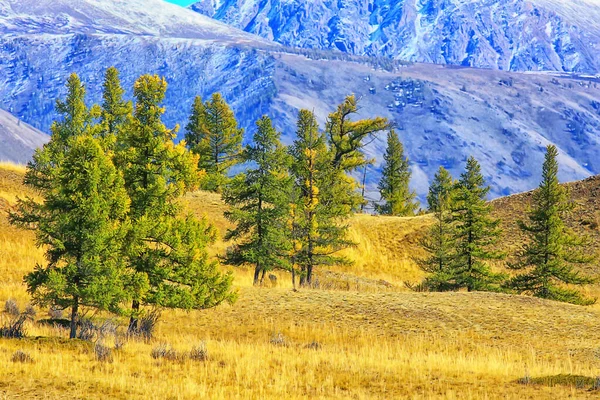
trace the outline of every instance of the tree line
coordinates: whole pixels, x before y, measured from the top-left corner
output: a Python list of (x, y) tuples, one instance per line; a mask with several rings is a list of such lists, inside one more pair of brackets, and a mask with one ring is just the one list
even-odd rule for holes
[[(25, 182), (38, 196), (21, 199), (9, 219), (15, 225), (35, 231), (38, 246), (44, 246), (46, 262), (23, 278), (36, 305), (70, 309), (71, 338), (75, 338), (83, 306), (130, 316), (129, 333), (135, 333), (147, 307), (202, 309), (237, 299), (231, 288), (233, 274), (220, 272), (218, 263), (210, 260), (206, 247), (216, 240), (216, 231), (209, 222), (186, 213), (180, 202), (184, 195), (199, 188), (220, 193), (228, 208), (224, 216), (234, 224), (224, 237), (234, 243), (222, 258), (226, 264), (252, 266), (254, 284), (261, 284), (267, 272), (280, 269), (291, 273), (293, 285), (312, 286), (317, 267), (351, 262), (339, 255), (340, 250), (355, 245), (348, 238), (348, 218), (367, 204), (355, 176), (373, 163), (363, 151), (379, 132), (388, 131), (377, 213), (408, 217), (418, 211), (415, 193), (409, 189), (411, 173), (400, 139), (386, 118), (356, 119), (359, 109), (357, 99), (350, 95), (329, 115), (322, 130), (313, 111), (299, 110), (294, 142), (286, 147), (268, 115), (257, 121), (251, 144), (243, 145), (244, 132), (222, 95), (214, 94), (206, 102), (199, 96), (193, 102), (183, 141), (175, 143), (178, 126), (169, 129), (162, 121), (167, 82), (157, 75), (142, 75), (133, 85), (133, 101), (126, 101), (117, 69), (109, 68), (104, 76), (102, 103), (88, 107), (85, 100), (86, 89), (75, 73), (68, 78), (66, 99), (55, 102), (60, 118), (52, 124), (50, 142), (37, 151), (27, 167)], [(458, 182), (442, 167), (434, 178), (427, 200), (436, 221), (421, 244), (430, 256), (416, 261), (429, 276), (413, 289), (438, 291), (459, 290), (510, 291), (581, 304), (592, 302), (562, 284), (584, 284), (592, 281), (573, 270), (573, 265), (592, 261), (580, 251), (587, 243), (565, 227), (561, 219), (573, 207), (557, 178), (556, 148), (550, 145), (544, 166), (544, 180), (535, 195), (529, 222), (518, 224), (530, 238), (510, 268), (523, 272), (511, 278), (493, 272), (487, 262), (503, 259), (505, 255), (494, 250), (501, 221), (491, 218), (491, 207), (486, 200), (488, 192), (477, 161), (472, 156)], [(231, 177), (232, 167), (242, 165), (241, 172)]]
[(469, 158), (464, 172), (458, 181), (454, 180), (448, 171), (441, 167), (435, 176), (427, 197), (429, 209), (434, 215), (435, 221), (421, 242), (421, 247), (428, 253), (427, 257), (415, 260), (421, 269), (429, 274), (420, 285), (410, 285), (414, 290), (433, 291), (454, 291), (464, 289), (471, 291), (488, 291), (526, 294), (541, 298), (583, 305), (593, 304), (596, 300), (587, 297), (577, 290), (575, 286), (593, 283), (597, 280), (582, 273), (577, 267), (592, 263), (596, 258), (592, 251), (590, 238), (578, 234), (564, 224), (565, 219), (576, 205), (571, 201), (568, 189), (560, 184), (558, 178), (558, 149), (553, 145), (548, 145), (542, 169), (542, 179), (538, 189), (534, 191), (530, 208), (526, 212), (526, 218), (517, 222), (519, 228), (525, 238), (514, 255), (514, 260), (504, 265), (514, 272), (512, 276), (493, 272), (490, 263), (500, 263), (508, 255), (497, 250), (501, 232), (499, 219), (491, 217), (492, 207), (486, 200), (490, 187), (486, 186), (478, 163), (473, 157)]

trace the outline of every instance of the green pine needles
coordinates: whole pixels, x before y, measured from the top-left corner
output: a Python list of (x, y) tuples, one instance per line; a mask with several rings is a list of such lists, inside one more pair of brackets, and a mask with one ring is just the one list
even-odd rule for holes
[(427, 257), (415, 260), (421, 269), (429, 274), (419, 286), (408, 285), (416, 290), (449, 291), (464, 289), (471, 291), (503, 291), (534, 296), (546, 299), (582, 305), (594, 304), (595, 300), (586, 297), (577, 290), (576, 286), (594, 283), (595, 279), (582, 273), (576, 266), (590, 265), (596, 258), (590, 251), (590, 239), (577, 234), (565, 226), (564, 220), (575, 206), (570, 200), (568, 190), (558, 182), (558, 149), (551, 144), (547, 149), (540, 186), (533, 194), (531, 208), (528, 212), (527, 221), (518, 221), (518, 226), (527, 239), (515, 256), (516, 262), (508, 263), (508, 268), (517, 273), (511, 277), (493, 272), (489, 263), (503, 259), (505, 255), (495, 250), (500, 232), (500, 221), (490, 216), (491, 205), (485, 201), (489, 188), (485, 186), (479, 165), (474, 158), (468, 158), (466, 170), (455, 184), (447, 170), (440, 168), (430, 188), (428, 199), (429, 209), (434, 214), (435, 222), (420, 245), (428, 253)]
[(190, 309), (214, 307), (224, 301), (233, 301), (236, 295), (231, 290), (232, 275), (220, 273), (217, 263), (209, 261), (206, 246), (215, 240), (215, 231), (209, 224), (182, 213), (178, 200), (187, 192), (194, 189), (199, 177), (197, 156), (188, 152), (183, 144), (174, 145), (175, 130), (166, 128), (160, 119), (165, 110), (161, 105), (166, 89), (166, 82), (161, 77), (146, 75), (137, 80), (134, 87), (135, 105), (124, 100), (117, 69), (111, 68), (106, 72), (102, 105), (88, 108), (85, 103), (85, 88), (75, 73), (67, 81), (67, 98), (56, 103), (61, 118), (53, 124), (51, 141), (37, 152), (27, 168), (25, 183), (37, 192), (42, 200), (22, 199), (10, 217), (13, 224), (35, 231), (38, 244), (46, 248), (46, 264), (39, 266), (24, 278), (35, 304), (71, 310), (71, 339), (76, 337), (82, 307), (108, 311), (131, 316), (130, 329), (135, 330), (143, 306)]
[(564, 225), (564, 218), (574, 209), (574, 204), (570, 201), (567, 189), (559, 184), (558, 178), (557, 147), (548, 146), (542, 173), (542, 180), (538, 189), (533, 194), (532, 206), (525, 221), (519, 221), (519, 226), (529, 239), (517, 255), (517, 262), (508, 266), (520, 273), (509, 281), (506, 286), (516, 291), (542, 298), (583, 305), (593, 304), (596, 300), (587, 298), (574, 288), (577, 285), (593, 283), (594, 279), (584, 275), (575, 269), (577, 265), (591, 264), (595, 257), (589, 253), (589, 239), (578, 235)]

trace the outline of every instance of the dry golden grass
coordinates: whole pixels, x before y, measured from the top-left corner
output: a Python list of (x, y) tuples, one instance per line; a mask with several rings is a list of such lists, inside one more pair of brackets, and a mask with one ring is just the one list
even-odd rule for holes
[[(426, 294), (394, 291), (362, 290), (336, 291), (314, 290), (291, 291), (288, 277), (279, 273), (279, 288), (253, 288), (249, 271), (237, 271), (235, 284), (240, 294), (237, 304), (189, 313), (179, 311), (163, 313), (155, 340), (149, 343), (130, 341), (115, 356), (113, 364), (95, 361), (92, 343), (67, 340), (65, 331), (36, 323), (28, 326), (29, 338), (21, 340), (0, 339), (0, 398), (165, 399), (297, 399), (306, 398), (389, 399), (400, 398), (493, 399), (598, 398), (598, 391), (570, 386), (521, 385), (517, 380), (527, 375), (537, 379), (567, 374), (594, 377), (600, 375), (600, 311), (597, 307), (585, 308), (524, 297), (479, 293)], [(345, 254), (358, 261), (354, 266), (334, 269), (333, 273), (366, 281), (386, 280), (398, 286), (405, 280), (419, 280), (419, 272), (410, 261), (419, 234), (427, 225), (427, 217), (404, 219), (358, 216), (352, 222), (352, 235), (358, 246)], [(21, 277), (43, 259), (41, 251), (35, 248), (32, 234), (8, 226), (5, 211), (14, 201), (0, 195), (8, 201), (0, 202), (0, 307), (7, 298), (16, 298), (22, 308), (28, 300)], [(171, 361), (154, 359), (149, 355), (155, 346), (165, 341), (182, 353), (205, 341), (209, 354), (208, 361)], [(217, 196), (200, 193), (188, 196), (189, 209), (214, 221), (221, 233), (228, 227), (221, 215), (223, 207)], [(0, 186), (14, 195), (28, 192), (14, 179), (23, 173), (0, 167)], [(15, 363), (10, 360), (17, 349), (31, 354), (34, 363)], [(228, 244), (219, 242), (215, 254)], [(39, 310), (38, 319), (45, 318), (45, 310)]]

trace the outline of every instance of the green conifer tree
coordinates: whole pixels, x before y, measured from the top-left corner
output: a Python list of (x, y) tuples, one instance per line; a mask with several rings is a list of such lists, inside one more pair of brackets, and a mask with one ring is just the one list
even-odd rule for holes
[(351, 172), (365, 165), (367, 161), (362, 151), (364, 147), (375, 134), (389, 128), (389, 123), (385, 118), (377, 117), (377, 118), (352, 121), (351, 117), (359, 112), (358, 101), (354, 95), (350, 95), (338, 106), (337, 110), (329, 115), (326, 126), (327, 141), (331, 149), (332, 155), (331, 163), (335, 169), (340, 169), (346, 172)]
[(202, 183), (202, 187), (207, 190), (220, 191), (227, 180), (227, 175), (230, 168), (240, 162), (239, 157), (242, 150), (242, 144), (244, 133), (243, 129), (238, 128), (234, 113), (219, 93), (215, 93), (210, 100), (202, 104), (201, 98), (197, 97), (194, 102), (188, 125), (186, 127), (186, 134), (185, 139), (190, 150), (199, 156), (199, 168), (205, 170), (207, 174)]
[[(328, 148), (324, 135), (319, 132), (317, 121), (313, 113), (302, 109), (299, 114), (297, 128), (297, 139), (290, 149), (292, 160), (292, 173), (295, 193), (292, 197), (298, 200), (294, 208), (294, 226), (292, 230), (295, 250), (293, 255), (294, 263), (300, 266), (301, 275), (300, 280), (302, 285), (313, 284), (313, 271), (315, 266), (347, 262), (347, 260), (334, 256), (338, 251), (352, 244), (347, 238), (347, 227), (345, 221), (351, 209), (342, 212), (334, 200), (340, 188), (351, 187), (351, 178), (331, 167), (332, 154)], [(338, 183), (332, 187), (335, 177), (339, 178)], [(349, 195), (346, 191), (342, 195)], [(327, 184), (331, 186), (324, 189)]]
[(184, 144), (174, 145), (175, 129), (167, 129), (161, 120), (165, 109), (161, 106), (167, 87), (166, 80), (157, 76), (144, 75), (137, 80), (134, 87), (135, 110), (126, 127), (120, 131), (117, 140), (117, 164), (124, 173), (125, 185), (131, 200), (130, 217), (133, 227), (128, 236), (128, 251), (126, 257), (127, 265), (136, 273), (130, 288), (133, 294), (132, 315), (129, 328), (135, 332), (141, 305), (146, 304), (173, 308), (194, 309), (212, 307), (226, 300), (233, 300), (234, 296), (230, 291), (232, 276), (219, 273), (216, 263), (207, 262), (206, 244), (216, 239), (212, 227), (189, 216), (182, 216), (178, 200), (188, 191), (195, 188), (198, 176), (197, 169), (198, 159), (185, 149)]
[(573, 210), (574, 204), (570, 201), (568, 190), (558, 183), (558, 149), (551, 144), (547, 149), (540, 186), (533, 194), (533, 206), (528, 215), (528, 222), (519, 221), (519, 227), (528, 237), (528, 241), (517, 255), (518, 262), (510, 267), (516, 270), (526, 270), (509, 281), (508, 286), (520, 293), (524, 293), (542, 298), (583, 305), (591, 304), (595, 301), (584, 296), (576, 290), (567, 286), (594, 283), (593, 279), (575, 270), (576, 266), (592, 262), (594, 258), (586, 249), (590, 247), (588, 238), (579, 236), (565, 226), (564, 219)]
[(428, 231), (424, 238), (420, 240), (420, 245), (429, 255), (425, 258), (416, 258), (416, 262), (423, 271), (430, 274), (420, 286), (424, 289), (430, 291), (448, 291), (457, 289), (451, 268), (455, 250), (454, 233), (451, 217), (452, 199), (455, 183), (449, 172), (445, 168), (440, 167), (434, 178), (427, 197), (430, 211), (434, 214), (435, 222)]
[(486, 199), (490, 189), (485, 183), (479, 163), (471, 156), (467, 162), (466, 170), (461, 176), (456, 189), (456, 195), (452, 204), (452, 220), (455, 225), (455, 235), (456, 250), (451, 266), (453, 281), (457, 288), (465, 288), (469, 291), (491, 291), (498, 290), (498, 284), (504, 278), (500, 275), (492, 272), (487, 262), (491, 260), (500, 260), (504, 258), (503, 254), (493, 249), (499, 238), (501, 231), (499, 227), (500, 221), (491, 217), (491, 208)]
[(380, 182), (378, 187), (380, 191), (383, 204), (377, 205), (376, 209), (380, 214), (395, 216), (413, 216), (418, 206), (415, 200), (416, 196), (415, 192), (410, 190), (409, 186), (411, 174), (408, 158), (404, 156), (404, 149), (396, 133), (393, 129), (389, 131), (387, 139), (387, 148), (384, 157), (385, 161)]
[(235, 239), (239, 242), (227, 256), (228, 263), (232, 265), (250, 264), (254, 266), (254, 284), (263, 283), (265, 272), (275, 269), (288, 269), (288, 254), (290, 247), (286, 223), (289, 213), (288, 209), (291, 186), (291, 181), (288, 171), (289, 164), (287, 152), (280, 142), (280, 133), (275, 130), (270, 119), (265, 116), (257, 122), (257, 130), (253, 138), (253, 144), (247, 146), (241, 157), (242, 161), (250, 165), (249, 169), (238, 175), (227, 184), (223, 193), (224, 202), (232, 208), (225, 213), (226, 217), (236, 225), (234, 229), (228, 230), (225, 240)]
[(132, 112), (132, 102), (124, 100), (125, 90), (122, 88), (119, 76), (119, 72), (115, 67), (111, 67), (106, 70), (103, 86), (103, 93), (102, 97), (103, 101), (101, 105), (99, 131), (99, 136), (114, 142), (118, 133), (118, 129), (121, 129), (127, 121)]
[(19, 201), (16, 211), (10, 214), (11, 223), (35, 231), (38, 245), (45, 247), (47, 264), (38, 266), (24, 278), (35, 304), (43, 306), (51, 305), (62, 309), (71, 308), (70, 338), (76, 338), (81, 306), (118, 312), (120, 303), (128, 297), (123, 284), (128, 281), (120, 254), (124, 230), (122, 226), (129, 204), (122, 177), (113, 165), (111, 154), (106, 154), (97, 140), (92, 137), (93, 127), (90, 123), (90, 114), (84, 102), (85, 89), (75, 74), (68, 81), (68, 93), (66, 101), (57, 101), (57, 108), (64, 118), (53, 124), (51, 141), (36, 153), (27, 168), (25, 182), (40, 195), (41, 201), (30, 198)]

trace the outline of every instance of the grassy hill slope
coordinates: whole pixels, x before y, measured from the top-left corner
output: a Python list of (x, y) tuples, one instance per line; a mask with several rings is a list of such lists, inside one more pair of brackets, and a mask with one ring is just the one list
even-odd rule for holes
[[(312, 398), (437, 398), (460, 399), (500, 398), (504, 399), (597, 398), (598, 392), (589, 389), (600, 372), (599, 347), (600, 307), (573, 306), (526, 297), (481, 293), (404, 293), (401, 282), (421, 277), (411, 261), (419, 237), (430, 221), (429, 217), (403, 218), (360, 216), (353, 218), (351, 235), (359, 244), (346, 254), (358, 261), (353, 267), (338, 268), (318, 276), (324, 283), (335, 280), (334, 290), (289, 290), (288, 276), (277, 288), (253, 288), (249, 271), (237, 271), (235, 284), (240, 293), (238, 303), (200, 312), (169, 312), (162, 315), (156, 339), (150, 343), (129, 341), (115, 355), (114, 363), (95, 362), (92, 342), (68, 341), (64, 330), (36, 323), (28, 326), (29, 338), (21, 340), (0, 339), (0, 398), (145, 398), (149, 399)], [(9, 227), (5, 211), (28, 190), (21, 185), (23, 168), (0, 164), (0, 304), (14, 297), (22, 307), (29, 301), (21, 277), (42, 260), (43, 252), (35, 247), (32, 234)], [(187, 197), (190, 209), (213, 220), (221, 232), (228, 227), (222, 216), (223, 205), (217, 195), (196, 193)], [(179, 352), (187, 351), (204, 341), (210, 355), (207, 361), (152, 359), (151, 350), (161, 343), (168, 343)], [(496, 201), (499, 212), (515, 215), (526, 202), (527, 195)], [(35, 361), (27, 364), (10, 362), (14, 351), (27, 351)], [(595, 195), (591, 182), (588, 199), (581, 203), (587, 206)], [(216, 253), (228, 245), (220, 242), (212, 251)], [(531, 377), (529, 386), (517, 382), (524, 377)], [(582, 228), (593, 232), (594, 224), (582, 224)], [(46, 318), (46, 310), (38, 310), (38, 319)]]

